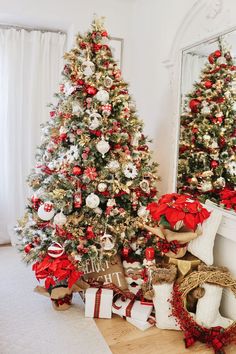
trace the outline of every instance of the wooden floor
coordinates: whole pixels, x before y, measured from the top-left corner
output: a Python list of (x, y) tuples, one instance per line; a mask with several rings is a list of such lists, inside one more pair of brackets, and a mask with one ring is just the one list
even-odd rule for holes
[[(109, 346), (112, 353), (115, 354), (188, 354), (192, 353), (205, 354), (214, 354), (213, 349), (209, 349), (203, 343), (195, 343), (190, 349), (185, 349), (182, 332), (166, 330), (161, 330), (155, 327), (149, 329), (143, 332), (138, 329), (123, 319), (114, 314), (112, 319), (97, 319), (96, 323), (99, 329)], [(228, 346), (226, 349), (226, 354), (236, 354), (236, 346)]]

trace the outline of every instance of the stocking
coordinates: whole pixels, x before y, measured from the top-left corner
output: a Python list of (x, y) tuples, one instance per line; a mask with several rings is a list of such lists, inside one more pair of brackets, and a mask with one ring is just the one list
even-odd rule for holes
[(224, 317), (219, 313), (219, 309), (221, 301), (223, 288), (217, 285), (216, 285), (206, 283), (201, 286), (206, 290), (204, 296), (198, 300), (196, 311), (196, 322), (199, 324), (208, 328), (213, 327), (220, 326), (225, 328), (232, 324), (233, 320)]
[(171, 299), (173, 288), (173, 283), (161, 283), (163, 284), (159, 284), (153, 285), (154, 295), (153, 301), (155, 309), (156, 317), (156, 326), (161, 329), (168, 329), (179, 330), (179, 327), (175, 319), (171, 314), (171, 305), (169, 301)]

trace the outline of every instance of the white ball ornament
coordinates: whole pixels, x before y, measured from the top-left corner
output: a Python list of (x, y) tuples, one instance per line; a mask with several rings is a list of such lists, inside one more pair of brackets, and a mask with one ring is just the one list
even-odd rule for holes
[(211, 112), (211, 110), (209, 106), (204, 106), (201, 110), (201, 114), (206, 116), (210, 114)]
[(49, 246), (47, 252), (50, 257), (54, 258), (58, 258), (64, 254), (64, 248), (60, 243), (56, 242), (53, 243), (53, 244)]
[(211, 190), (212, 190), (213, 186), (211, 182), (212, 181), (205, 181), (201, 183), (200, 186), (200, 190), (203, 192), (207, 192)]
[(49, 201), (46, 202), (40, 206), (38, 210), (38, 214), (39, 218), (45, 221), (48, 221), (52, 219), (55, 213), (55, 211), (53, 207), (53, 204)]
[(118, 171), (120, 169), (120, 165), (118, 161), (114, 160), (111, 160), (108, 165), (108, 169), (112, 172), (113, 172), (113, 173)]
[(137, 212), (138, 216), (142, 218), (146, 218), (149, 214), (149, 212), (146, 208), (146, 207), (142, 205), (143, 206), (140, 206)]
[(106, 153), (110, 150), (110, 146), (108, 142), (104, 139), (104, 137), (102, 137), (102, 139), (96, 144), (96, 148), (99, 153), (101, 153), (103, 158), (104, 158)]
[(102, 182), (98, 184), (98, 191), (101, 192), (105, 192), (107, 188), (107, 184)]
[(67, 220), (66, 216), (64, 215), (62, 211), (61, 212), (55, 215), (54, 220), (54, 224), (57, 225), (61, 226), (65, 224)]
[(90, 194), (86, 197), (86, 206), (91, 209), (93, 209), (97, 208), (100, 203), (100, 199), (96, 194), (92, 193)]
[(109, 98), (109, 94), (106, 90), (102, 89), (100, 89), (95, 96), (96, 99), (101, 102), (104, 103), (108, 102)]
[(227, 64), (227, 61), (225, 57), (222, 56), (217, 59), (217, 64), (220, 65)]

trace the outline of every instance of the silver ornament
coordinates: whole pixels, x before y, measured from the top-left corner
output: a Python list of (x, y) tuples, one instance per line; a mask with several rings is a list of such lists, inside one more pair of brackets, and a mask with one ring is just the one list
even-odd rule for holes
[(118, 161), (114, 160), (111, 160), (108, 165), (108, 169), (112, 172), (114, 173), (118, 171), (120, 169), (120, 165)]
[(65, 224), (67, 220), (67, 217), (63, 214), (62, 210), (61, 212), (55, 215), (53, 222), (56, 226), (57, 225), (61, 226)]
[(106, 90), (102, 89), (100, 89), (95, 96), (96, 99), (101, 102), (104, 103), (108, 102), (109, 98), (109, 94)]
[(110, 150), (110, 146), (108, 142), (104, 139), (104, 137), (102, 137), (102, 139), (96, 144), (96, 148), (99, 153), (101, 153), (103, 158), (104, 158), (106, 153)]
[(90, 194), (86, 197), (86, 206), (89, 208), (93, 209), (97, 208), (100, 203), (100, 199), (96, 194), (92, 193)]

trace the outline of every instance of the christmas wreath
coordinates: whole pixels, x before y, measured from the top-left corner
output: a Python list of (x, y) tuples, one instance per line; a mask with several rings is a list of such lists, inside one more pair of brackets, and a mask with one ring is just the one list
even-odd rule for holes
[(197, 341), (199, 341), (214, 349), (216, 354), (225, 354), (224, 347), (232, 343), (236, 343), (236, 322), (226, 328), (218, 326), (216, 327), (207, 328), (198, 324), (187, 310), (185, 306), (186, 298), (190, 291), (205, 283), (209, 283), (221, 286), (222, 287), (231, 289), (236, 297), (236, 282), (228, 272), (223, 271), (219, 268), (208, 270), (206, 266), (202, 271), (195, 271), (185, 278), (181, 284), (175, 284), (173, 290), (173, 295), (171, 300), (172, 310), (172, 314), (176, 319), (181, 329), (184, 333), (184, 338), (186, 349), (193, 345)]

